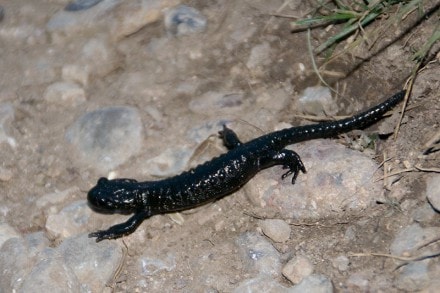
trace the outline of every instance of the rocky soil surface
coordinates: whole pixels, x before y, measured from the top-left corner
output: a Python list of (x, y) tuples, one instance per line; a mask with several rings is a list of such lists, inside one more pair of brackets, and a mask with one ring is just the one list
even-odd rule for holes
[[(400, 116), (401, 105), (375, 126), (336, 137), (299, 143), (288, 147), (300, 154), (308, 172), (299, 176), (295, 185), (280, 177), (286, 170), (276, 167), (262, 171), (242, 189), (213, 203), (180, 213), (150, 217), (132, 234), (117, 240), (107, 240), (97, 243), (87, 234), (127, 220), (127, 215), (96, 213), (86, 203), (87, 192), (100, 177), (156, 180), (177, 174), (226, 151), (217, 134), (225, 123), (244, 141), (281, 128), (314, 123), (307, 118), (344, 115), (348, 116), (379, 103), (402, 88), (414, 65), (411, 56), (428, 38), (438, 22), (439, 13), (437, 1), (423, 1), (425, 11), (434, 10), (415, 25), (418, 10), (410, 13), (403, 22), (388, 29), (368, 51), (364, 45), (328, 63), (321, 73), (332, 89), (322, 84), (314, 71), (307, 43), (307, 33), (291, 33), (290, 21), (311, 12), (313, 2), (295, 0), (287, 1), (75, 0), (0, 0), (0, 292), (403, 292), (434, 292), (440, 287), (440, 187), (438, 134), (440, 122), (440, 60), (438, 54), (424, 67), (415, 81), (398, 136), (392, 134)], [(311, 30), (311, 45), (316, 47), (338, 30), (337, 26)], [(315, 57), (319, 66), (326, 62), (324, 54)], [(349, 39), (338, 47), (349, 46)], [(436, 43), (431, 54), (439, 51)]]

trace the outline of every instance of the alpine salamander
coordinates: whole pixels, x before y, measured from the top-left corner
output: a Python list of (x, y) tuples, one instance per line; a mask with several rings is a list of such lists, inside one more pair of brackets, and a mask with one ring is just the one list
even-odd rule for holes
[(90, 233), (88, 237), (96, 237), (97, 242), (106, 239), (115, 239), (134, 232), (143, 220), (153, 215), (193, 208), (232, 193), (240, 188), (261, 170), (276, 165), (281, 165), (288, 171), (281, 176), (282, 180), (292, 174), (291, 182), (294, 183), (300, 171), (305, 174), (306, 170), (298, 154), (291, 150), (283, 149), (288, 145), (311, 139), (329, 137), (358, 128), (362, 128), (375, 122), (404, 98), (406, 91), (401, 91), (380, 104), (366, 111), (346, 119), (310, 125), (289, 128), (273, 132), (244, 143), (240, 141), (235, 132), (225, 126), (219, 133), (228, 152), (205, 163), (171, 178), (155, 181), (139, 182), (133, 179), (114, 179), (100, 178), (95, 186), (88, 193), (88, 202), (92, 209), (109, 213), (117, 212), (128, 214), (135, 213), (126, 222), (112, 226), (108, 229)]

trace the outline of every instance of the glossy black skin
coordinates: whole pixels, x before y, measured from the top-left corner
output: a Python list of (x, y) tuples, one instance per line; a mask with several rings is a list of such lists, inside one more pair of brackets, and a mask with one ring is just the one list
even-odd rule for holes
[(233, 131), (225, 126), (219, 133), (228, 152), (190, 170), (173, 177), (157, 181), (138, 182), (132, 179), (119, 179), (109, 180), (105, 178), (100, 178), (96, 186), (91, 189), (88, 194), (89, 205), (96, 210), (107, 212), (134, 213), (126, 222), (113, 226), (108, 229), (91, 233), (88, 237), (96, 237), (96, 242), (106, 239), (115, 239), (134, 232), (144, 219), (156, 214), (167, 213), (192, 208), (214, 200), (232, 193), (240, 188), (261, 170), (276, 165), (281, 165), (289, 171), (282, 175), (283, 179), (292, 174), (292, 185), (301, 170), (305, 174), (306, 170), (298, 154), (293, 151), (284, 149), (287, 145), (311, 139), (329, 137), (355, 129), (362, 128), (375, 122), (404, 98), (405, 90), (396, 94), (384, 102), (366, 111), (347, 119), (310, 125), (289, 128), (267, 134), (245, 143), (241, 142)]

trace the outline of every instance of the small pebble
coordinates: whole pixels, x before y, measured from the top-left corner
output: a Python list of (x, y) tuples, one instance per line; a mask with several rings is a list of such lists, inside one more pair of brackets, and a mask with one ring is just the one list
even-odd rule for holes
[(163, 1), (151, 0), (141, 1), (117, 1), (117, 10), (112, 15), (110, 34), (115, 42), (116, 41), (120, 40), (137, 32), (147, 25), (162, 19), (163, 15), (163, 11), (171, 5), (173, 1)]
[(350, 262), (348, 258), (344, 254), (333, 259), (332, 262), (333, 267), (338, 269), (340, 271), (346, 271), (348, 268)]
[(253, 47), (250, 53), (248, 60), (246, 64), (248, 68), (253, 69), (254, 69), (260, 66), (264, 66), (269, 64), (271, 63), (270, 56), (271, 47), (270, 47), (269, 43), (265, 42), (264, 43), (256, 45), (257, 46)]
[(107, 172), (113, 169), (127, 160), (132, 156), (140, 151), (143, 139), (143, 126), (138, 109), (131, 107), (117, 106), (102, 108), (85, 114), (77, 119), (68, 129), (66, 133), (66, 139), (72, 145), (74, 149), (79, 155), (77, 162), (81, 162), (86, 165), (102, 171)]
[(78, 85), (72, 82), (57, 82), (47, 87), (44, 93), (44, 97), (47, 102), (67, 106), (76, 106), (86, 102), (85, 90)]
[(281, 243), (286, 241), (289, 239), (291, 231), (289, 224), (284, 221), (280, 219), (265, 219), (267, 220), (260, 221), (259, 224), (261, 226), (263, 233), (271, 239), (276, 242), (280, 242)]
[(197, 10), (191, 7), (184, 5), (180, 5), (167, 11), (164, 18), (165, 26), (168, 33), (178, 36), (191, 34), (198, 33), (205, 31), (207, 24), (207, 19)]
[(295, 286), (290, 290), (289, 289), (289, 293), (301, 293), (305, 292), (310, 293), (332, 293), (333, 291), (333, 286), (331, 280), (329, 280), (326, 276), (320, 275), (314, 274), (316, 275), (310, 275), (304, 278), (299, 284)]
[(67, 11), (79, 11), (88, 9), (96, 5), (102, 1), (103, 0), (74, 0), (66, 5), (64, 9)]
[(298, 284), (306, 277), (312, 274), (314, 270), (314, 266), (307, 257), (299, 255), (289, 260), (287, 264), (283, 267), (282, 272), (283, 276), (284, 276), (294, 284)]
[(269, 243), (265, 237), (253, 232), (242, 233), (236, 240), (236, 243), (238, 247), (240, 257), (247, 270), (255, 270), (260, 273), (274, 277), (280, 276), (281, 265), (279, 252)]
[(320, 86), (316, 86), (314, 87), (309, 87), (304, 90), (302, 94), (299, 98), (296, 103), (298, 109), (297, 110), (304, 113), (318, 116), (335, 115), (339, 109), (336, 105), (335, 100), (332, 96), (329, 88)]

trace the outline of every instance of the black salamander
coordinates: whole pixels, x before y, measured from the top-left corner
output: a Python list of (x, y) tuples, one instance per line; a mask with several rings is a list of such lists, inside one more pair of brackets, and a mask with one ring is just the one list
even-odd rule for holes
[(401, 91), (382, 103), (366, 111), (346, 119), (279, 130), (262, 136), (243, 144), (233, 131), (225, 126), (219, 134), (229, 151), (205, 163), (171, 178), (155, 181), (139, 182), (133, 179), (112, 179), (100, 178), (95, 186), (88, 193), (88, 203), (95, 210), (112, 213), (116, 212), (129, 214), (134, 213), (126, 222), (112, 226), (108, 229), (90, 233), (88, 237), (96, 237), (97, 242), (106, 239), (114, 239), (133, 233), (143, 220), (153, 215), (193, 208), (232, 193), (239, 189), (261, 170), (276, 165), (281, 165), (288, 171), (282, 175), (282, 180), (292, 174), (291, 182), (294, 183), (300, 171), (305, 174), (306, 170), (298, 154), (293, 151), (284, 149), (288, 145), (311, 139), (329, 137), (355, 129), (362, 128), (375, 122), (385, 113), (402, 101), (405, 95), (405, 91)]

